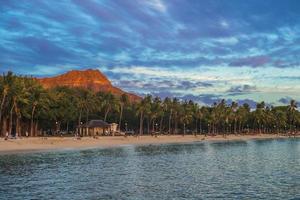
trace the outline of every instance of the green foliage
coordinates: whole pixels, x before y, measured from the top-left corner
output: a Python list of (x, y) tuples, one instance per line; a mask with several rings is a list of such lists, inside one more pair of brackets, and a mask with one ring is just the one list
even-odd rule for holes
[(256, 109), (251, 110), (248, 103), (240, 106), (234, 102), (230, 105), (226, 104), (225, 100), (215, 103), (210, 107), (200, 105), (192, 101), (181, 101), (176, 98), (166, 98), (163, 100), (158, 97), (146, 96), (139, 102), (130, 102), (127, 95), (115, 96), (111, 93), (105, 93), (100, 91), (95, 93), (87, 89), (80, 88), (58, 87), (50, 89), (44, 89), (37, 80), (31, 77), (26, 77), (14, 75), (11, 71), (0, 76), (0, 122), (2, 136), (7, 132), (18, 132), (23, 135), (27, 130), (32, 135), (37, 135), (34, 130), (36, 126), (41, 130), (65, 130), (74, 131), (78, 125), (92, 119), (102, 119), (108, 122), (116, 122), (120, 124), (119, 128), (124, 132), (125, 126), (125, 122), (127, 128), (141, 134), (157, 132), (169, 134), (183, 133), (216, 134), (226, 134), (233, 133), (238, 134), (255, 132), (262, 133), (295, 132), (300, 126), (300, 115), (298, 110), (296, 101), (292, 100), (289, 105), (285, 106), (269, 107), (263, 102), (257, 103)]

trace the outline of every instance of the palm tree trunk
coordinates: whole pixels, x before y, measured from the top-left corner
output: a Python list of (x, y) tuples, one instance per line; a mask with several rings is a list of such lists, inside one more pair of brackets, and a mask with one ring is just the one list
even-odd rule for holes
[(14, 107), (13, 105), (10, 111), (9, 124), (9, 135), (13, 134), (12, 133), (12, 129), (13, 117), (13, 111)]
[(155, 124), (154, 126), (155, 122), (155, 119), (152, 119), (152, 133), (156, 132), (155, 131)]
[(195, 121), (196, 119), (196, 130), (195, 135), (197, 135), (198, 131), (198, 119), (196, 117)]
[(5, 137), (6, 136), (7, 128), (7, 118), (5, 117), (3, 118), (2, 129), (2, 136)]
[(235, 116), (234, 123), (234, 134), (237, 134), (237, 130), (236, 132), (237, 128), (237, 120)]
[(163, 124), (162, 126), (163, 122), (163, 116), (162, 114), (160, 121), (160, 133), (162, 133), (162, 132)]
[(241, 128), (242, 124), (240, 120), (239, 123), (239, 128), (238, 132), (241, 133)]
[(1, 103), (0, 108), (0, 125), (2, 121), (2, 112), (4, 104), (6, 98), (6, 94), (4, 93)]
[(119, 124), (119, 133), (121, 130), (121, 124), (123, 112), (123, 105), (121, 105), (120, 110)]
[(199, 125), (200, 127), (199, 126), (200, 130), (200, 134), (202, 134), (202, 119), (200, 117), (199, 121)]
[(143, 112), (141, 112), (140, 115), (140, 129), (139, 134), (142, 135), (143, 133)]
[(171, 134), (171, 126), (172, 114), (172, 110), (170, 111), (169, 120), (169, 134)]
[(33, 106), (32, 112), (31, 115), (30, 131), (30, 135), (32, 138), (33, 134), (33, 127), (34, 115), (36, 107), (37, 106)]
[(175, 120), (174, 125), (174, 134), (177, 134), (177, 130), (178, 124), (177, 116), (173, 119)]
[(78, 122), (78, 126), (82, 125), (81, 124), (82, 113), (82, 109), (80, 109), (79, 113)]
[(81, 125), (82, 109), (82, 107), (79, 112), (78, 123), (77, 134), (80, 135), (81, 133), (82, 128), (80, 127)]
[(35, 124), (34, 132), (34, 136), (38, 136), (38, 121), (36, 121)]
[(17, 135), (15, 136), (21, 136), (20, 131), (19, 133), (20, 129), (20, 123), (18, 115), (16, 118), (16, 133)]
[(104, 121), (106, 122), (107, 117), (110, 110), (108, 107), (105, 112)]
[(150, 132), (150, 122), (151, 124), (150, 119), (148, 116), (147, 121), (147, 134), (151, 133)]
[(86, 124), (89, 120), (89, 110), (87, 108), (86, 115)]

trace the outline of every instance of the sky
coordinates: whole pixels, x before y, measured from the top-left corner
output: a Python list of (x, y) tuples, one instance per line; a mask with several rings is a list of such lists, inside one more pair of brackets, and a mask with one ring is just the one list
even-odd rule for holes
[(141, 95), (150, 94), (162, 97), (177, 97), (181, 99), (191, 99), (205, 105), (209, 105), (224, 98), (229, 102), (236, 101), (241, 104), (246, 102), (255, 107), (255, 101), (263, 101), (273, 105), (285, 105), (292, 99), (300, 101), (300, 1), (296, 0), (185, 0), (64, 0), (57, 1), (46, 0), (1, 0), (0, 9), (0, 72), (12, 71), (19, 74), (43, 77), (56, 75), (74, 69), (98, 69), (106, 75), (116, 87)]

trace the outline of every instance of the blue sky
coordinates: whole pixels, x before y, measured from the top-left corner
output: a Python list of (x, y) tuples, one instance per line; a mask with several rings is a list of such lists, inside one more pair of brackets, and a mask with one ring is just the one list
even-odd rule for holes
[(152, 94), (162, 96), (179, 97), (183, 99), (192, 99), (203, 104), (210, 104), (214, 101), (224, 98), (229, 101), (247, 102), (254, 106), (254, 101), (265, 101), (271, 104), (278, 105), (286, 104), (292, 98), (300, 102), (300, 0), (253, 0), (249, 1), (239, 0), (88, 0), (62, 0), (58, 1), (46, 0), (1, 0), (0, 9), (0, 72), (11, 70), (17, 73), (38, 76), (51, 76), (73, 69), (97, 68), (107, 75), (114, 85), (139, 94)]

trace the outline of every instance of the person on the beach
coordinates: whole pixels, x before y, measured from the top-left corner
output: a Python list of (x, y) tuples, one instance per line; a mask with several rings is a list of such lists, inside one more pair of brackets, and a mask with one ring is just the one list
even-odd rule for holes
[(29, 135), (27, 130), (26, 133), (26, 137), (30, 136)]
[(9, 134), (7, 130), (5, 137), (5, 140), (9, 140), (8, 139)]

